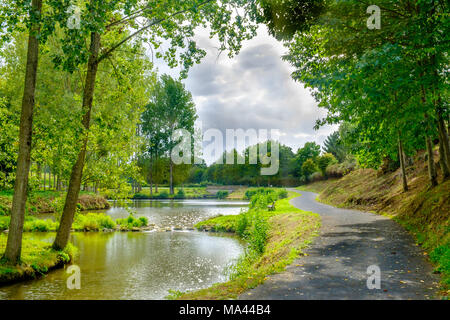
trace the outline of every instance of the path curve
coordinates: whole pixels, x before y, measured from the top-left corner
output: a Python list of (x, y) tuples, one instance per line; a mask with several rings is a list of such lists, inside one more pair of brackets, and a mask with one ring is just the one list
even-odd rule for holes
[[(423, 252), (414, 242), (413, 238), (397, 223), (386, 217), (365, 212), (336, 208), (316, 201), (317, 193), (301, 191), (301, 196), (292, 199), (290, 203), (300, 209), (320, 214), (322, 221), (321, 233), (305, 252), (309, 255), (298, 258), (281, 273), (270, 276), (265, 283), (241, 295), (239, 299), (244, 300), (248, 299), (265, 300), (332, 299), (435, 299), (439, 277), (432, 273), (433, 269), (424, 256)], [(378, 265), (381, 271), (381, 289), (367, 289), (367, 268), (372, 265)], [(289, 190), (298, 192), (294, 188)]]

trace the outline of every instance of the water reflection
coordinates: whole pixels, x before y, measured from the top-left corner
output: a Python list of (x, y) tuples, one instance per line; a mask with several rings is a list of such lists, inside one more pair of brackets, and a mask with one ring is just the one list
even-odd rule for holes
[[(169, 289), (184, 291), (208, 287), (214, 283), (226, 281), (224, 269), (243, 252), (243, 244), (234, 238), (192, 231), (192, 232), (110, 233), (76, 233), (72, 235), (72, 241), (79, 249), (80, 254), (74, 262), (81, 267), (81, 290), (70, 290), (66, 288), (67, 275), (63, 269), (50, 272), (45, 278), (20, 283), (0, 288), (0, 299), (162, 299), (167, 295)], [(247, 206), (247, 202), (212, 200), (135, 200), (130, 206), (137, 216), (147, 216), (149, 222), (161, 227), (180, 226), (187, 228), (206, 218), (221, 214), (237, 214)], [(115, 219), (127, 217), (129, 213), (125, 208), (114, 207), (105, 212)], [(33, 237), (51, 243), (55, 234), (45, 234), (33, 233)], [(41, 216), (46, 219), (51, 216)]]
[[(218, 282), (226, 281), (224, 270), (228, 264), (242, 253), (243, 245), (236, 239), (228, 237), (197, 232), (164, 232), (142, 233), (117, 233), (77, 233), (72, 236), (72, 241), (80, 249), (80, 255), (75, 262), (81, 269), (81, 290), (70, 290), (66, 288), (67, 275), (63, 269), (51, 272), (44, 278), (12, 285), (0, 288), (0, 299), (161, 299), (165, 297), (170, 289), (183, 291), (204, 288)], [(55, 234), (36, 234), (35, 236), (47, 241), (51, 242)]]
[[(197, 223), (207, 218), (221, 214), (224, 215), (235, 215), (240, 213), (248, 204), (248, 202), (239, 201), (215, 200), (134, 200), (130, 206), (137, 217), (144, 216), (148, 218), (149, 223), (153, 223), (162, 228), (180, 226), (186, 228), (191, 228)], [(114, 206), (105, 212), (115, 219), (127, 217), (129, 213), (126, 209)]]

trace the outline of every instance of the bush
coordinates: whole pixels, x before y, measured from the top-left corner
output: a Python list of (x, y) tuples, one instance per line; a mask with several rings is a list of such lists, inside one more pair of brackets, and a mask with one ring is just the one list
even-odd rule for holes
[(320, 181), (324, 179), (324, 177), (321, 172), (317, 172), (313, 173), (309, 178), (309, 181), (312, 182)]
[(278, 199), (284, 199), (288, 197), (288, 193), (286, 189), (282, 189), (278, 191)]
[(7, 197), (0, 197), (0, 216), (5, 216), (10, 215), (10, 211), (11, 211), (9, 201), (7, 200), (10, 200), (5, 198)]
[(274, 193), (260, 194), (256, 194), (252, 196), (249, 207), (250, 209), (263, 210), (267, 210), (267, 206), (272, 203), (276, 201), (278, 196), (277, 194), (273, 192)]
[(78, 213), (75, 217), (73, 228), (78, 231), (98, 231), (101, 229), (115, 229), (116, 225), (110, 216), (108, 216), (103, 213), (94, 213), (82, 214)]
[(342, 177), (355, 170), (357, 166), (356, 161), (353, 159), (348, 159), (343, 162), (344, 163), (337, 164), (333, 164), (327, 167), (326, 172), (328, 177), (338, 178)]
[(9, 228), (10, 222), (10, 217), (8, 216), (0, 216), (0, 230), (7, 230)]
[(447, 244), (436, 247), (430, 254), (430, 260), (437, 265), (436, 271), (437, 271), (443, 274), (443, 283), (447, 285), (450, 285), (450, 246)]
[(116, 228), (116, 224), (110, 216), (105, 215), (105, 216), (100, 217), (99, 222), (100, 226), (104, 229), (114, 229)]
[(275, 191), (274, 189), (270, 188), (258, 187), (260, 188), (250, 188), (246, 190), (245, 194), (244, 199), (249, 200), (251, 200), (252, 197), (257, 194), (267, 194), (274, 193)]
[(123, 219), (117, 219), (116, 222), (120, 227), (121, 230), (129, 230), (133, 228), (137, 228), (144, 227), (148, 225), (148, 219), (145, 217), (141, 217), (137, 220), (131, 213), (127, 218)]
[(179, 199), (183, 199), (185, 198), (185, 194), (184, 189), (179, 189), (177, 193), (174, 197), (174, 198)]
[(169, 198), (169, 194), (168, 192), (164, 190), (165, 191), (160, 192), (159, 194), (159, 198), (163, 199), (167, 199)]
[(328, 166), (333, 164), (337, 163), (337, 161), (335, 157), (330, 153), (325, 153), (325, 154), (317, 158), (317, 165), (324, 178), (328, 177), (327, 176), (327, 174), (326, 170)]
[(49, 219), (45, 220), (32, 218), (30, 219), (26, 219), (23, 230), (26, 232), (45, 232), (56, 231), (58, 226), (58, 223), (53, 221)]
[(236, 233), (242, 238), (244, 237), (249, 224), (249, 220), (246, 212), (244, 212), (240, 214), (236, 225)]
[(216, 193), (216, 197), (219, 199), (223, 199), (227, 198), (229, 194), (228, 191), (219, 191)]
[(308, 159), (303, 163), (302, 168), (302, 174), (308, 183), (309, 181), (309, 179), (310, 175), (317, 171), (317, 167), (313, 160), (312, 159)]
[(141, 226), (147, 226), (148, 224), (148, 218), (143, 216), (144, 217), (140, 217), (139, 220), (141, 224)]
[(250, 234), (249, 233), (248, 239), (250, 248), (260, 254), (264, 252), (266, 242), (268, 237), (268, 233), (269, 227), (267, 220), (259, 214), (255, 214), (253, 218), (253, 223)]

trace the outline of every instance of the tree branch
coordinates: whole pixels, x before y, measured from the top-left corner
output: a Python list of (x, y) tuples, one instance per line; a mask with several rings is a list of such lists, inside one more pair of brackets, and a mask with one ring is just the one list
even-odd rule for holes
[[(132, 38), (146, 30), (168, 19), (168, 18), (163, 18), (152, 22), (146, 26), (138, 30), (125, 38), (116, 44), (114, 45), (103, 53), (101, 55), (97, 60), (97, 63), (99, 63), (107, 57), (115, 50), (123, 44)], [(187, 12), (193, 8), (192, 6), (191, 8), (183, 10), (176, 12), (169, 17), (170, 18), (172, 18), (176, 16), (184, 13)], [(213, 0), (206, 0), (198, 5), (197, 7), (200, 7), (205, 5), (210, 2), (215, 1)]]

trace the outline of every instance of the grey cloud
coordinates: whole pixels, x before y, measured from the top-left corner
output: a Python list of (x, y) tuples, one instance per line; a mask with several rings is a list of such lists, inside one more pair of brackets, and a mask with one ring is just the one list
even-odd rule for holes
[[(202, 62), (192, 68), (185, 82), (187, 89), (191, 91), (196, 103), (198, 113), (204, 129), (217, 128), (223, 132), (227, 129), (250, 129), (280, 129), (282, 135), (281, 142), (293, 148), (294, 152), (306, 142), (313, 141), (322, 144), (327, 135), (334, 131), (337, 127), (325, 127), (316, 132), (313, 128), (316, 120), (326, 115), (324, 110), (319, 108), (309, 92), (300, 84), (293, 81), (290, 76), (293, 70), (289, 64), (280, 59), (285, 50), (276, 40), (267, 35), (265, 30), (261, 29), (256, 38), (244, 44), (242, 52), (231, 60), (224, 54), (218, 57), (214, 42), (201, 34), (198, 43), (207, 50), (208, 54)], [(209, 164), (214, 159), (206, 159)]]

